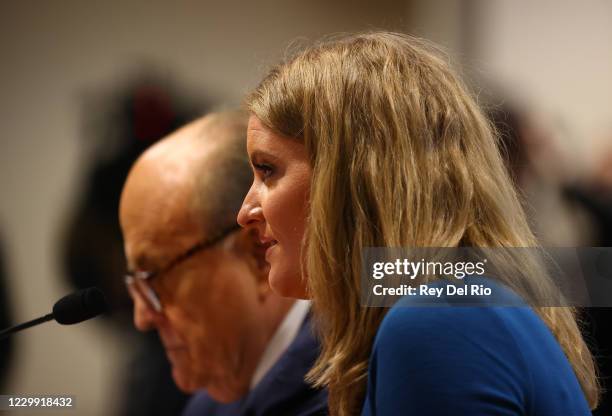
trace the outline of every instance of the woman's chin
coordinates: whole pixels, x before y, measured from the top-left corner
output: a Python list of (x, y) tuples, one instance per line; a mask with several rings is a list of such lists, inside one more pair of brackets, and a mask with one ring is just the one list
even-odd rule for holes
[(308, 299), (307, 292), (305, 287), (299, 274), (284, 273), (279, 270), (273, 265), (271, 265), (270, 272), (268, 278), (269, 284), (273, 292), (280, 296), (284, 297), (302, 299)]

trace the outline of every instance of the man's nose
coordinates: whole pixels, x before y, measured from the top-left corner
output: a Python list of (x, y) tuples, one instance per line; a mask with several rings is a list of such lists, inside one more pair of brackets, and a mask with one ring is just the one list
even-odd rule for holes
[(144, 300), (138, 297), (133, 298), (134, 304), (133, 314), (134, 326), (140, 331), (148, 331), (157, 328), (159, 325), (159, 320), (162, 319), (161, 314), (155, 311), (148, 306)]
[(263, 211), (257, 197), (257, 193), (253, 186), (250, 189), (243, 202), (237, 217), (237, 221), (239, 225), (245, 228), (255, 226), (262, 223), (264, 219), (263, 215)]

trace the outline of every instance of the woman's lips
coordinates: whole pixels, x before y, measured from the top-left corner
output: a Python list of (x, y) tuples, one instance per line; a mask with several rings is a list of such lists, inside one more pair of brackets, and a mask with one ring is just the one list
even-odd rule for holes
[(265, 253), (265, 258), (268, 263), (269, 263), (269, 258), (270, 254), (273, 249), (278, 243), (276, 240), (273, 240), (266, 244), (267, 246)]

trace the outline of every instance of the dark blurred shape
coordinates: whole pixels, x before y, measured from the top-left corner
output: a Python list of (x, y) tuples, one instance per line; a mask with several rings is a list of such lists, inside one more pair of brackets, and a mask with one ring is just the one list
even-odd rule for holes
[(121, 189), (132, 164), (143, 151), (158, 140), (205, 111), (205, 106), (181, 97), (180, 92), (168, 82), (153, 76), (139, 75), (107, 95), (95, 94), (83, 104), (83, 138), (88, 166), (81, 194), (67, 228), (63, 257), (67, 277), (74, 286), (81, 289), (92, 286), (100, 287), (107, 296), (111, 309), (117, 312), (116, 319), (129, 319), (131, 304), (125, 290), (122, 278), (125, 266), (121, 235), (118, 222), (118, 208)]
[[(4, 252), (0, 238), (0, 329), (8, 328), (12, 323), (8, 289), (7, 282), (6, 268), (4, 262)], [(0, 340), (0, 392), (5, 390), (10, 361), (12, 357), (13, 347), (12, 339), (8, 338), (6, 339)]]
[[(488, 114), (500, 137), (501, 152), (509, 172), (522, 195), (526, 195), (525, 189), (537, 180), (538, 170), (532, 166), (543, 153), (554, 154), (546, 151), (546, 139), (532, 134), (533, 130), (527, 125), (529, 121), (526, 115), (512, 106), (495, 106)], [(608, 247), (612, 246), (612, 184), (602, 184), (596, 177), (590, 185), (563, 184), (563, 178), (557, 178), (560, 182), (553, 185), (559, 188), (551, 193), (562, 195), (558, 202), (581, 210), (589, 215), (591, 224), (596, 234), (588, 244), (592, 246)], [(610, 328), (612, 320), (612, 308), (586, 308), (582, 311), (585, 324), (583, 330), (597, 363), (603, 388), (603, 392), (600, 406), (593, 412), (593, 416), (603, 416), (612, 415), (612, 332)], [(612, 163), (608, 167), (604, 166), (595, 174), (599, 177), (604, 178), (612, 177)], [(531, 222), (535, 230), (542, 229), (542, 224), (538, 223), (538, 216), (528, 210), (531, 215)], [(555, 245), (556, 241), (545, 240), (541, 243)], [(562, 160), (552, 161), (562, 165)], [(612, 151), (609, 160), (612, 162)], [(544, 229), (543, 235), (548, 235)], [(547, 211), (544, 215), (551, 215)]]
[(507, 105), (505, 106), (496, 106), (490, 109), (488, 113), (489, 118), (495, 127), (500, 141), (500, 149), (508, 170), (515, 184), (519, 186), (522, 172), (527, 164), (527, 151), (520, 136), (520, 126), (522, 117), (519, 111), (512, 107)]
[(612, 192), (607, 193), (600, 190), (592, 189), (586, 187), (573, 185), (565, 188), (565, 196), (570, 200), (581, 205), (590, 215), (593, 222), (596, 224), (595, 229), (596, 233), (594, 245), (602, 247), (612, 247)]
[(123, 403), (119, 413), (129, 415), (158, 415), (179, 414), (188, 397), (177, 389), (171, 377), (170, 368), (158, 338), (154, 335), (138, 333), (133, 327), (131, 320), (132, 305), (124, 285), (125, 261), (122, 238), (118, 221), (118, 212), (121, 189), (133, 163), (145, 149), (174, 130), (207, 111), (205, 103), (183, 92), (170, 82), (150, 71), (136, 74), (120, 85), (112, 87), (109, 93), (98, 91), (87, 96), (83, 104), (83, 145), (87, 160), (81, 192), (65, 230), (62, 258), (66, 277), (73, 286), (80, 289), (96, 285), (105, 293), (112, 313), (110, 321), (126, 338), (125, 353), (130, 364), (121, 380), (125, 380)]
[[(565, 194), (568, 199), (581, 205), (590, 215), (592, 220), (595, 225), (596, 235), (593, 245), (603, 247), (612, 247), (612, 150), (610, 150), (608, 156), (604, 159), (602, 164), (588, 184), (573, 185), (565, 187)], [(604, 394), (602, 404), (593, 412), (593, 416), (603, 416), (612, 415), (612, 308), (589, 308), (586, 313), (590, 329), (590, 333), (595, 342), (595, 354), (599, 367), (602, 384), (604, 388)]]

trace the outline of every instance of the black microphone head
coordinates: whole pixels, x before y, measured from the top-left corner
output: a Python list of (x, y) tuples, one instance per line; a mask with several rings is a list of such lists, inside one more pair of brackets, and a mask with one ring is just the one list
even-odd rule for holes
[(107, 311), (108, 307), (104, 294), (98, 288), (92, 287), (65, 296), (56, 302), (53, 308), (53, 317), (59, 323), (64, 325), (75, 324), (92, 318)]

